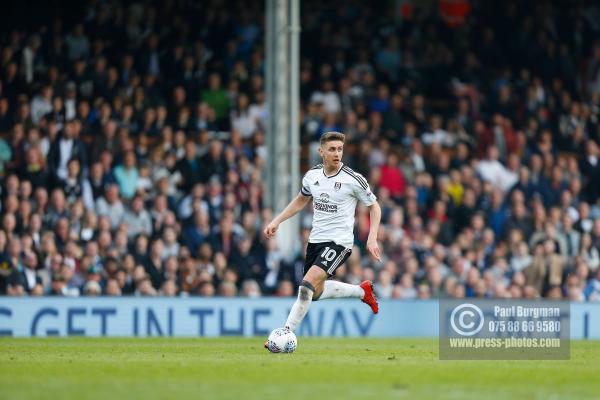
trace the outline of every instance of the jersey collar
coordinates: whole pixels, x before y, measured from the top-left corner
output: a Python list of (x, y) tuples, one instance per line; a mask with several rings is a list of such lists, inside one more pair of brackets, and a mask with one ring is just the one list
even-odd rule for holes
[(324, 166), (323, 164), (322, 170), (325, 177), (329, 179), (330, 178), (337, 176), (342, 170), (342, 169), (344, 166), (343, 162), (340, 162), (340, 167), (338, 171), (334, 174), (330, 176), (327, 176), (325, 172)]

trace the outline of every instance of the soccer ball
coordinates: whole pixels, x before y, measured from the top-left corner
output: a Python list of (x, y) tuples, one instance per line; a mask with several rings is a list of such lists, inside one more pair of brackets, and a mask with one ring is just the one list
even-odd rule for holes
[(295, 351), (297, 347), (297, 339), (295, 334), (290, 330), (286, 328), (277, 328), (272, 331), (268, 338), (267, 345), (268, 350), (273, 353), (291, 353)]

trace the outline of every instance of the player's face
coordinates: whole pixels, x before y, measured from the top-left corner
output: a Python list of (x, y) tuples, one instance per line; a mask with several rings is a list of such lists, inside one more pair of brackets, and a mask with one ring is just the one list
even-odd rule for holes
[(338, 167), (341, 161), (343, 153), (343, 148), (344, 142), (337, 140), (327, 142), (320, 147), (319, 152), (323, 159), (323, 163), (329, 166)]

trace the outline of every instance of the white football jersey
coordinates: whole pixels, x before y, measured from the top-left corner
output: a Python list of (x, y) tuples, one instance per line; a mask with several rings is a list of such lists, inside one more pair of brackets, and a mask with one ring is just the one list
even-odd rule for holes
[(331, 176), (326, 176), (322, 164), (318, 164), (307, 172), (303, 177), (301, 192), (303, 196), (313, 196), (313, 219), (312, 228), (309, 238), (309, 243), (319, 243), (332, 241), (347, 248), (352, 248), (354, 241), (353, 228), (354, 230), (356, 204), (359, 200), (368, 207), (376, 202), (376, 196), (372, 193), (366, 179), (361, 175), (342, 163), (339, 172)]

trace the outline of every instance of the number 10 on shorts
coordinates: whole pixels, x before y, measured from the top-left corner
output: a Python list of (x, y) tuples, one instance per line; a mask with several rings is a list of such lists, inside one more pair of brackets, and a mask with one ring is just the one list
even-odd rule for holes
[(324, 251), (322, 252), (321, 257), (327, 261), (331, 261), (335, 258), (336, 254), (337, 254), (335, 249), (331, 249), (330, 247), (325, 247)]

